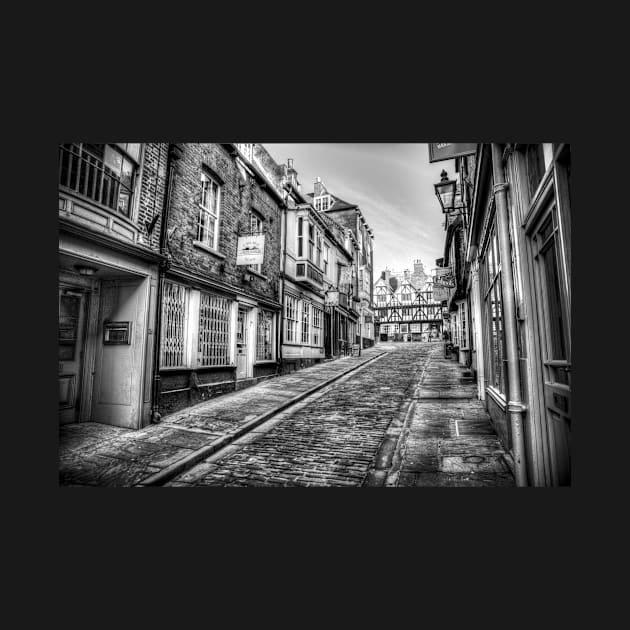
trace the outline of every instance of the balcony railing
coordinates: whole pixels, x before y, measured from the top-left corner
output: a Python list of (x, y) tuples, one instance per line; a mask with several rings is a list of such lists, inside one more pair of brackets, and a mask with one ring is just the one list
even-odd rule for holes
[(130, 217), (131, 207), (132, 189), (127, 186), (115, 175), (96, 157), (82, 151), (78, 146), (66, 144), (59, 147), (59, 185), (121, 214), (126, 217)]
[(316, 288), (321, 289), (323, 288), (323, 274), (309, 261), (301, 261), (296, 263), (296, 280), (308, 283)]

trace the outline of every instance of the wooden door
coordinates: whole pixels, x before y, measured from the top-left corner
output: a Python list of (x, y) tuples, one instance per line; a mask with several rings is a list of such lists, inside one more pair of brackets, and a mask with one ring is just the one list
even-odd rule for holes
[(554, 484), (569, 485), (571, 481), (570, 437), (571, 429), (571, 361), (569, 291), (568, 287), (567, 250), (562, 245), (567, 241), (561, 238), (557, 207), (554, 200), (545, 210), (533, 234), (533, 245), (535, 265), (537, 302), (545, 403), (551, 455), (551, 465)]
[(59, 423), (64, 424), (79, 421), (80, 386), (82, 374), (82, 366), (84, 351), (86, 295), (80, 288), (63, 286), (59, 290), (58, 354), (59, 366)]
[(236, 356), (237, 370), (236, 375), (237, 379), (247, 378), (249, 374), (249, 311), (239, 308), (238, 310), (236, 334)]

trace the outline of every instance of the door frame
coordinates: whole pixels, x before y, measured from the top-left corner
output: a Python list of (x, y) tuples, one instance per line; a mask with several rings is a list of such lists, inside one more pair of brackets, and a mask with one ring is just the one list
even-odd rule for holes
[(524, 241), (528, 269), (524, 273), (526, 280), (526, 308), (531, 308), (529, 328), (532, 332), (529, 342), (531, 353), (528, 361), (529, 393), (532, 411), (540, 415), (541, 423), (544, 427), (541, 444), (543, 455), (541, 472), (547, 483), (558, 485), (558, 457), (552, 423), (557, 422), (550, 417), (546, 399), (547, 383), (543, 337), (545, 334), (543, 316), (543, 308), (538, 288), (538, 278), (539, 270), (536, 258), (538, 251), (534, 236), (541, 224), (551, 212), (556, 212), (559, 226), (559, 239), (561, 258), (558, 262), (561, 297), (566, 318), (569, 363), (571, 363), (570, 262), (570, 211), (567, 197), (568, 183), (557, 155), (562, 152), (562, 147), (556, 154), (548, 171), (545, 175), (522, 223)]
[(91, 399), (92, 395), (95, 359), (95, 351), (96, 331), (98, 318), (99, 296), (98, 281), (86, 278), (77, 274), (73, 274), (60, 270), (58, 282), (58, 289), (68, 288), (82, 292), (85, 297), (83, 335), (80, 343), (82, 355), (81, 364), (77, 378), (77, 385), (76, 410), (74, 423), (91, 421)]
[[(256, 331), (254, 324), (258, 310), (250, 303), (238, 300), (236, 311), (236, 325), (234, 337), (234, 355), (237, 368), (235, 375), (236, 380), (244, 380), (249, 378), (253, 378), (253, 374), (255, 357), (255, 345), (256, 341), (255, 336)], [(244, 325), (247, 329), (247, 344), (246, 349), (247, 367), (245, 376), (239, 377), (238, 373), (238, 339), (237, 335), (238, 331), (238, 318), (239, 312), (243, 312), (245, 316), (244, 319)]]

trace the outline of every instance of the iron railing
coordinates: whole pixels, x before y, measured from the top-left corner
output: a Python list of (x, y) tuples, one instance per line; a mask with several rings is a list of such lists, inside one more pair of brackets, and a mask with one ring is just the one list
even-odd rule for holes
[(59, 185), (125, 216), (129, 218), (131, 211), (131, 202), (133, 190), (121, 182), (118, 176), (114, 175), (104, 164), (100, 159), (84, 151), (75, 144), (65, 144), (59, 146)]

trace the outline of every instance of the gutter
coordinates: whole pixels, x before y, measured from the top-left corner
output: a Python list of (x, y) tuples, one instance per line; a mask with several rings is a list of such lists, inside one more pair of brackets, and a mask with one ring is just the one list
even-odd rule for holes
[(162, 312), (162, 304), (165, 275), (170, 265), (167, 254), (167, 243), (168, 225), (174, 176), (174, 164), (181, 156), (181, 149), (169, 143), (167, 158), (167, 180), (164, 200), (159, 247), (163, 260), (158, 269), (158, 290), (156, 300), (156, 323), (154, 340), (153, 357), (152, 404), (151, 422), (158, 423), (161, 419), (160, 409), (161, 381), (159, 361), (161, 344)]

